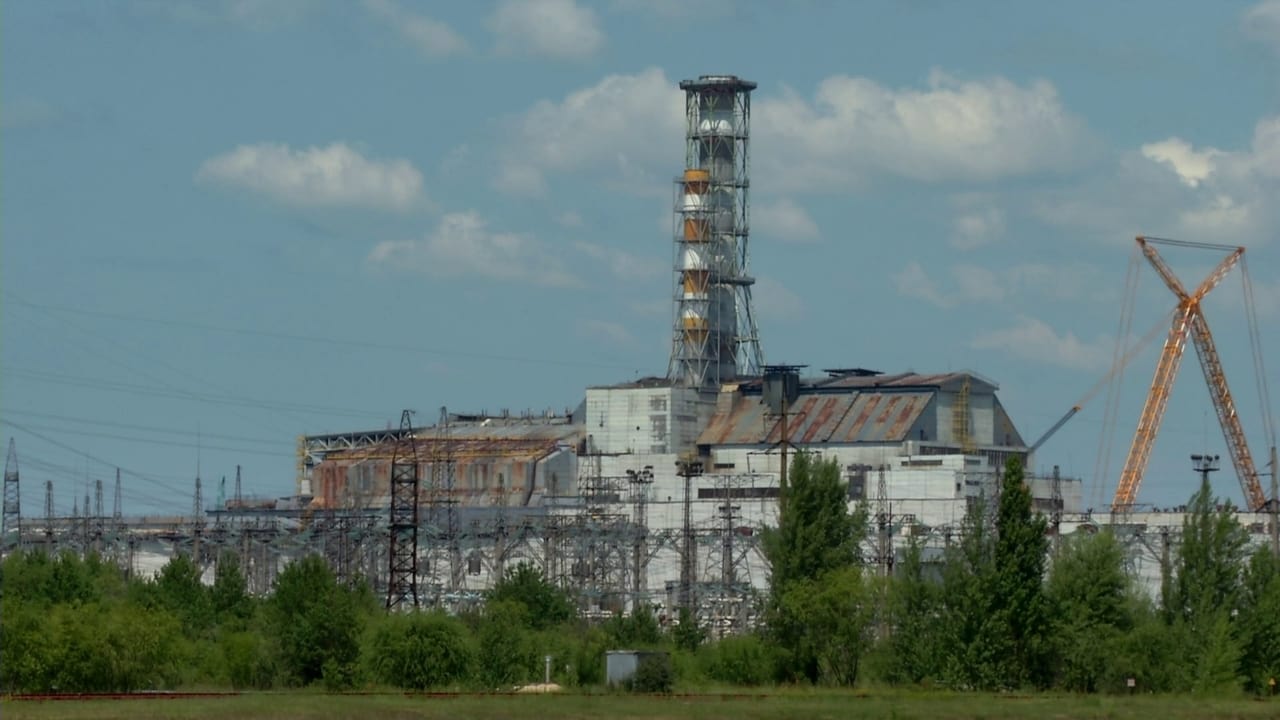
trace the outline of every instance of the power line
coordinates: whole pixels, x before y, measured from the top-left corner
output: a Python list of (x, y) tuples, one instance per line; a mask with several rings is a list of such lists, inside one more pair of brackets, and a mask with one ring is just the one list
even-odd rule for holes
[(383, 418), (384, 414), (367, 411), (350, 410), (331, 407), (281, 403), (270, 403), (246, 399), (231, 398), (188, 391), (160, 389), (140, 384), (83, 377), (30, 369), (9, 367), (5, 373), (37, 381), (83, 388), (119, 392), (137, 395), (199, 401), (214, 404), (262, 409), (366, 418)]
[(575, 367), (587, 367), (616, 370), (621, 369), (630, 371), (635, 368), (629, 365), (526, 356), (516, 356), (449, 349), (443, 349), (395, 343), (356, 340), (237, 328), (187, 321), (182, 321), (34, 303), (21, 298), (10, 291), (5, 291), (16, 303), (36, 309), (181, 328), (189, 330), (208, 331), (267, 338), (295, 342), (302, 342), (368, 349), (515, 363)]
[(2, 412), (7, 415), (17, 415), (56, 420), (74, 423), (151, 432), (191, 437), (201, 437), (269, 445), (280, 445), (278, 440), (266, 440), (260, 437), (255, 437), (219, 434), (213, 433), (197, 433), (192, 431), (99, 420), (80, 418), (62, 415), (20, 410), (6, 409)]

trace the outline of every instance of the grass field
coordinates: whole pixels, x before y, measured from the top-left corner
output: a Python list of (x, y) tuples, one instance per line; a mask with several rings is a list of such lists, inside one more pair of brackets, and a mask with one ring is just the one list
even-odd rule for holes
[(32, 719), (165, 718), (244, 718), (323, 719), (376, 717), (380, 720), (407, 718), (505, 720), (564, 718), (643, 718), (681, 720), (747, 720), (770, 718), (818, 719), (827, 718), (1060, 718), (1155, 718), (1163, 720), (1218, 718), (1275, 718), (1280, 716), (1280, 700), (1204, 699), (1186, 697), (1011, 696), (933, 692), (784, 692), (754, 695), (710, 695), (659, 697), (615, 695), (503, 695), (481, 696), (328, 695), (319, 693), (255, 693), (234, 696), (158, 699), (32, 701), (6, 699), (0, 702), (5, 720)]

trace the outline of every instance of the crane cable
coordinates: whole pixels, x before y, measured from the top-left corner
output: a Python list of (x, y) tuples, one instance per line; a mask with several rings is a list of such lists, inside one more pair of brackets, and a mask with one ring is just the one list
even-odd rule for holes
[(1091, 497), (1093, 507), (1100, 507), (1103, 500), (1103, 485), (1109, 484), (1110, 462), (1114, 441), (1115, 429), (1119, 408), (1123, 371), (1128, 359), (1133, 354), (1129, 351), (1128, 344), (1140, 275), (1141, 253), (1139, 246), (1135, 245), (1130, 257), (1126, 273), (1124, 295), (1122, 299), (1119, 326), (1107, 390), (1103, 422), (1100, 430), (1098, 452), (1095, 463)]
[[(1246, 314), (1257, 389), (1261, 410), (1264, 436), (1269, 448), (1276, 446), (1276, 432), (1274, 420), (1271, 412), (1269, 388), (1265, 369), (1251, 280), (1248, 273), (1246, 257), (1242, 255), (1240, 263)], [(1280, 469), (1272, 467), (1270, 472), (1275, 473)]]

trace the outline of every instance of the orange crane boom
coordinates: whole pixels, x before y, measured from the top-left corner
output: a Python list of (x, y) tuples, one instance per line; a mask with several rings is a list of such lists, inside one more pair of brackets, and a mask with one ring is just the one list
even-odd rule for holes
[(1202, 314), (1201, 301), (1239, 261), (1244, 252), (1244, 247), (1235, 247), (1200, 284), (1193, 293), (1189, 293), (1146, 237), (1139, 236), (1136, 240), (1144, 255), (1177, 298), (1178, 303), (1112, 503), (1112, 511), (1124, 511), (1133, 505), (1150, 457), (1155, 438), (1166, 410), (1171, 389), (1184, 353), (1188, 336), (1193, 340), (1247, 504), (1252, 511), (1262, 508), (1266, 501), (1207, 322)]

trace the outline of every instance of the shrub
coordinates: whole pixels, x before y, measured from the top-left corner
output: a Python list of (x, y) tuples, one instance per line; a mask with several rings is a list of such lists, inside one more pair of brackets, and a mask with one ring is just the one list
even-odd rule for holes
[(670, 657), (665, 653), (656, 653), (641, 656), (635, 673), (630, 681), (629, 686), (633, 692), (642, 693), (670, 693), (674, 685), (674, 673)]
[(755, 686), (769, 682), (775, 663), (775, 657), (769, 646), (757, 635), (742, 635), (725, 638), (703, 649), (704, 671), (709, 678), (715, 681), (737, 685)]
[(374, 670), (381, 681), (406, 689), (422, 690), (466, 681), (470, 678), (475, 661), (475, 652), (464, 627), (460, 621), (440, 613), (392, 616), (374, 633), (372, 654)]

